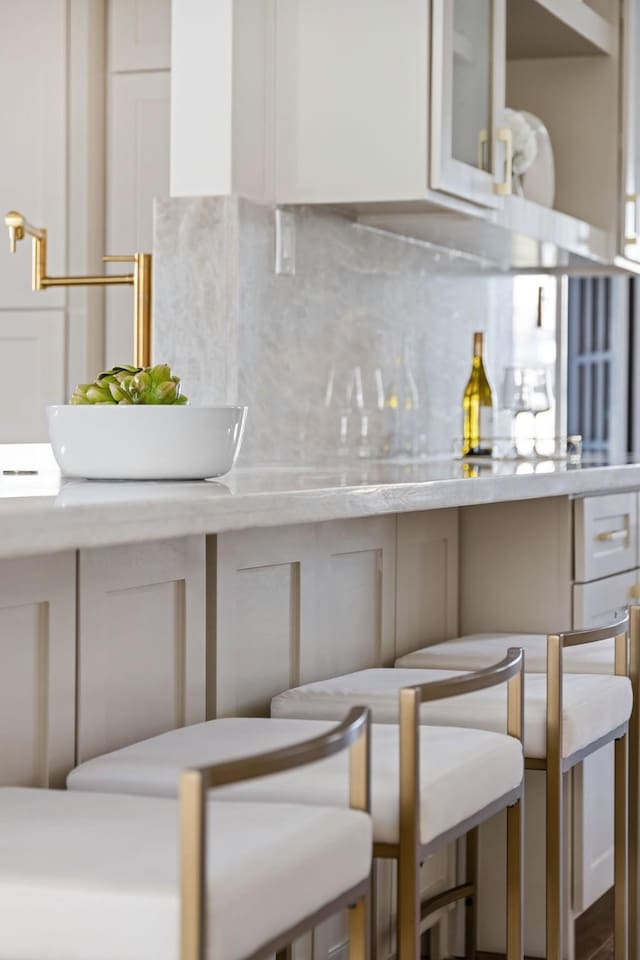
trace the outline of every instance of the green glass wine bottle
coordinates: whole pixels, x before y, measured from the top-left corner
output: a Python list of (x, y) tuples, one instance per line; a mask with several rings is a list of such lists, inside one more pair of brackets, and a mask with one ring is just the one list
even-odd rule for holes
[(483, 358), (483, 333), (477, 331), (474, 335), (474, 348), (471, 373), (463, 395), (463, 456), (490, 456), (492, 452), (493, 422), (493, 395), (485, 370)]

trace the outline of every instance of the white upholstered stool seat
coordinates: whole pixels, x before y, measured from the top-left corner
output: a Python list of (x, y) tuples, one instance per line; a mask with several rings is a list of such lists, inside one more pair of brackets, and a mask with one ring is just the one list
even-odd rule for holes
[[(176, 800), (4, 787), (0, 792), (0, 957), (16, 960), (177, 960), (179, 953), (179, 892), (178, 805)], [(254, 954), (260, 947), (366, 880), (370, 869), (372, 844), (371, 819), (361, 811), (308, 805), (208, 802), (207, 846), (207, 956), (216, 960), (234, 960)]]
[[(371, 708), (373, 723), (397, 723), (399, 691), (404, 687), (459, 675), (464, 671), (373, 668), (288, 690), (272, 699), (272, 717), (342, 719), (351, 705), (365, 703)], [(563, 678), (563, 733), (562, 754), (564, 758), (574, 757), (628, 722), (632, 707), (632, 692), (629, 678), (621, 676), (571, 674)], [(420, 717), (425, 724), (472, 727), (504, 733), (506, 726), (506, 690), (498, 686), (470, 693), (465, 696), (423, 704)], [(544, 758), (546, 754), (546, 677), (542, 674), (528, 674), (525, 679), (524, 753), (527, 758)]]
[[(140, 794), (175, 797), (181, 769), (192, 764), (210, 764), (279, 748), (324, 733), (332, 724), (310, 720), (232, 718), (215, 720), (178, 729), (85, 762), (68, 776), (68, 789)], [(420, 742), (420, 841), (425, 845), (450, 832), (519, 787), (523, 776), (522, 748), (518, 740), (491, 732), (457, 727), (422, 728)], [(214, 799), (286, 800), (290, 802), (346, 806), (348, 801), (347, 755), (341, 754), (301, 769), (215, 790)], [(371, 808), (374, 824), (374, 841), (381, 843), (398, 843), (399, 808), (399, 727), (379, 724), (371, 728)]]
[[(531, 673), (545, 673), (547, 668), (547, 636), (539, 634), (480, 633), (467, 635), (422, 648), (396, 659), (395, 667), (402, 668), (468, 670), (482, 669), (502, 658), (510, 647), (522, 648), (525, 655), (525, 671)], [(614, 642), (612, 638), (585, 645), (579, 645), (565, 650), (563, 656), (563, 673), (594, 674), (614, 674)]]

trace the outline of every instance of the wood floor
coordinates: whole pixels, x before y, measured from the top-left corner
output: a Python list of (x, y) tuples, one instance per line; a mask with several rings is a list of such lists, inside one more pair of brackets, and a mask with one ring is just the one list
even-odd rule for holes
[[(575, 952), (576, 960), (613, 960), (614, 948), (613, 928), (614, 920), (614, 911), (613, 890), (610, 890), (581, 916), (576, 923), (576, 948)], [(477, 960), (505, 960), (496, 954), (478, 953)]]
[(613, 890), (610, 890), (581, 916), (576, 923), (576, 960), (613, 960), (613, 937), (614, 911)]

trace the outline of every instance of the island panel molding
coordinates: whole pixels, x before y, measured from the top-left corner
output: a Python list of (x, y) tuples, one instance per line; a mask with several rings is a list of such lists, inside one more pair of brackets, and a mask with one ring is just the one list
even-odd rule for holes
[(78, 600), (78, 717), (77, 750), (79, 762), (161, 732), (205, 719), (206, 638), (205, 633), (205, 538), (191, 537), (117, 548), (81, 551), (79, 557)]
[(412, 513), (397, 516), (396, 617), (396, 658), (426, 645), (455, 637), (459, 634), (458, 626), (459, 512), (456, 508), (428, 513)]
[(354, 669), (393, 664), (395, 645), (395, 517), (376, 517), (331, 523), (291, 526), (268, 530), (249, 530), (217, 537), (216, 554), (217, 576), (214, 629), (210, 626), (210, 656), (215, 660), (215, 672), (209, 667), (208, 713), (213, 716), (268, 715), (271, 697), (289, 687)]
[(75, 727), (76, 609), (75, 600), (76, 578), (76, 553), (68, 552), (56, 555), (0, 561), (0, 784), (61, 788), (74, 762)]

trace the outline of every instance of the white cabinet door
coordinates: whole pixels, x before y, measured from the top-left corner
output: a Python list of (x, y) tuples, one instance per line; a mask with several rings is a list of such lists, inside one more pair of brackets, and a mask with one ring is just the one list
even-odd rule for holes
[(622, 180), (620, 193), (619, 242), (620, 252), (633, 260), (640, 261), (640, 120), (638, 114), (640, 106), (640, 13), (636, 0), (623, 0), (622, 63)]
[(382, 517), (223, 534), (217, 537), (217, 607), (215, 621), (215, 678), (209, 677), (208, 713), (212, 715), (268, 715), (270, 698), (291, 686), (367, 667), (394, 662), (395, 517)]
[(205, 718), (206, 639), (205, 634), (205, 537), (187, 538), (81, 551), (79, 559), (78, 690), (78, 762), (124, 745)]
[(398, 515), (397, 522), (396, 633), (396, 658), (431, 643), (436, 643), (458, 636), (458, 558), (459, 514), (457, 509), (450, 509)]
[(109, 71), (116, 72), (169, 69), (171, 48), (171, 0), (108, 0), (108, 25)]
[(511, 192), (510, 157), (503, 127), (503, 112), (505, 104), (506, 24), (506, 8), (504, 0), (432, 0), (430, 163), (430, 187), (490, 207), (502, 207), (502, 194)]
[[(0, 35), (3, 41), (0, 62), (0, 129), (6, 132), (2, 163), (2, 214), (9, 209), (18, 209), (35, 224), (48, 226), (51, 246), (50, 273), (63, 272), (67, 216), (66, 170), (67, 154), (67, 4), (62, 0), (25, 0), (18, 5), (10, 0), (0, 0)], [(31, 242), (28, 238), (19, 243), (15, 255), (10, 255), (8, 234), (3, 224), (0, 233), (0, 350), (6, 399), (0, 411), (0, 442), (41, 441), (48, 439), (43, 414), (43, 402), (61, 402), (64, 394), (65, 290), (31, 291)]]
[(64, 374), (65, 332), (64, 310), (14, 311), (0, 309), (0, 356), (2, 364), (4, 401), (0, 409), (0, 443), (44, 442), (48, 440), (45, 412), (46, 404), (65, 403)]
[[(153, 248), (153, 198), (169, 196), (169, 160), (170, 74), (168, 70), (130, 73), (117, 73), (111, 76), (108, 95), (106, 213), (107, 254), (130, 254), (136, 252), (151, 252)], [(113, 287), (106, 290), (106, 331), (105, 354), (107, 367), (117, 363), (130, 362), (133, 354), (133, 304), (131, 287)], [(123, 264), (114, 264), (111, 273), (123, 272)]]
[(393, 665), (395, 645), (395, 577), (396, 518), (388, 516), (353, 520), (337, 521), (318, 525), (316, 564), (316, 638), (302, 643), (300, 667), (301, 682), (326, 678), (370, 667)]
[(0, 561), (0, 784), (62, 788), (67, 773), (74, 766), (75, 726), (76, 615), (75, 608), (76, 558), (73, 552), (48, 556), (14, 559)]

